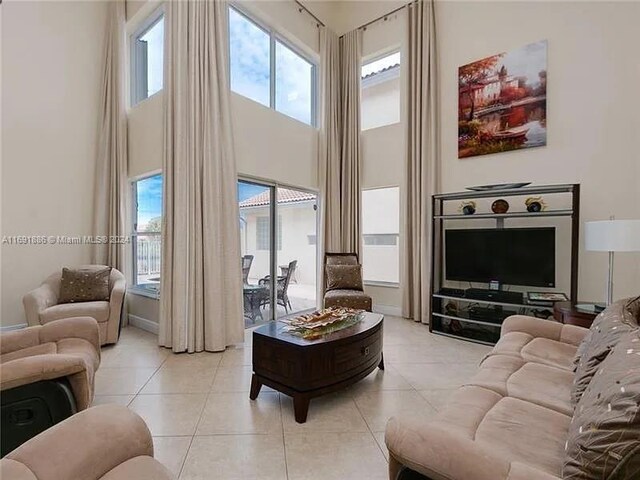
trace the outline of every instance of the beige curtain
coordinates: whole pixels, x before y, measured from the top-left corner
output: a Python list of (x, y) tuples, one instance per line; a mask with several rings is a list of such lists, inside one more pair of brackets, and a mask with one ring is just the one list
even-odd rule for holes
[(228, 75), (227, 1), (187, 1), (173, 0), (166, 3), (165, 26), (164, 139), (164, 198), (162, 271), (159, 343), (177, 352), (220, 351), (230, 344), (242, 342), (244, 338), (242, 303), (242, 285), (236, 187), (237, 177), (232, 143)]
[(360, 91), (362, 44), (362, 32), (358, 29), (346, 34), (340, 38), (341, 76), (341, 174), (341, 246), (343, 252), (354, 252), (360, 255), (361, 235), (361, 181), (360, 110)]
[(320, 117), (319, 144), (318, 152), (319, 182), (322, 189), (323, 201), (321, 212), (321, 230), (324, 234), (324, 250), (334, 252), (341, 251), (342, 247), (341, 232), (342, 228), (341, 215), (341, 142), (340, 127), (341, 123), (340, 94), (341, 89), (340, 78), (340, 53), (339, 40), (336, 34), (328, 28), (320, 26), (320, 68), (319, 83)]
[(431, 207), (431, 195), (439, 191), (440, 159), (438, 118), (438, 80), (434, 0), (425, 0), (409, 5), (406, 65), (406, 154), (404, 213), (404, 232), (405, 246), (403, 250), (402, 269), (403, 298), (402, 307), (403, 316), (425, 323), (430, 321), (431, 255), (432, 248)]
[[(96, 164), (93, 232), (95, 236), (120, 237), (126, 236), (126, 214), (127, 162), (127, 125), (124, 92), (125, 26), (125, 0), (116, 0), (107, 4), (108, 12), (105, 42), (101, 105), (98, 130), (97, 160)], [(111, 266), (123, 271), (125, 267), (126, 243), (111, 241), (107, 243), (93, 243), (92, 262)]]
[[(320, 124), (318, 158), (319, 174), (319, 183), (322, 191), (321, 218), (321, 231), (323, 235), (318, 251), (322, 263), (325, 252), (355, 252), (360, 254), (361, 234), (361, 201), (360, 184), (361, 158), (360, 135), (360, 89), (362, 37), (360, 30), (355, 30), (339, 38), (329, 29), (320, 27), (320, 38), (321, 67), (320, 74)], [(318, 298), (320, 305), (324, 294), (324, 271), (322, 271), (318, 288)]]

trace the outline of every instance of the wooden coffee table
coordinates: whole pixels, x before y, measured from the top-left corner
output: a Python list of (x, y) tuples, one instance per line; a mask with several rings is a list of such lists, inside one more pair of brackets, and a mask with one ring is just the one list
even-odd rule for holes
[(312, 398), (342, 389), (360, 380), (377, 368), (384, 369), (382, 346), (383, 342), (383, 315), (365, 312), (362, 321), (353, 326), (316, 340), (306, 340), (288, 333), (284, 330), (286, 325), (280, 322), (271, 322), (253, 331), (253, 374), (251, 384), (250, 399), (256, 400), (262, 385), (266, 385), (293, 398), (295, 418), (298, 423), (306, 422), (309, 403)]

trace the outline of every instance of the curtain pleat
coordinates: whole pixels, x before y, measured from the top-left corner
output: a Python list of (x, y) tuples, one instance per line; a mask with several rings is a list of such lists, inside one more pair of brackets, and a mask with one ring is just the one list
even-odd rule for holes
[(236, 186), (237, 176), (233, 147), (228, 76), (228, 5), (226, 1), (187, 1), (173, 0), (166, 3), (165, 25), (164, 142), (163, 172), (164, 176), (163, 244), (159, 343), (178, 352), (219, 351), (230, 345), (245, 340), (242, 308), (242, 284)]
[(340, 39), (341, 77), (342, 84), (341, 93), (341, 191), (341, 248), (341, 252), (353, 252), (360, 255), (361, 249), (361, 167), (360, 92), (362, 47), (362, 32), (357, 29), (347, 33)]
[[(123, 67), (125, 56), (125, 7), (124, 0), (115, 0), (107, 5), (108, 10), (104, 57), (104, 64), (102, 85), (101, 110), (98, 125), (98, 138), (95, 183), (93, 235), (97, 236), (116, 237), (124, 238), (126, 234), (126, 198), (128, 161), (127, 156), (127, 122), (124, 93), (125, 89), (125, 80)], [(108, 265), (124, 272), (126, 267), (126, 244), (111, 238), (107, 243), (94, 243), (92, 249), (92, 263)]]
[(407, 31), (406, 92), (406, 129), (404, 221), (403, 228), (405, 244), (402, 255), (402, 316), (424, 323), (429, 323), (431, 307), (430, 299), (431, 281), (432, 223), (432, 195), (439, 191), (440, 167), (440, 155), (438, 119), (438, 93), (435, 16), (435, 0), (415, 2), (409, 6)]

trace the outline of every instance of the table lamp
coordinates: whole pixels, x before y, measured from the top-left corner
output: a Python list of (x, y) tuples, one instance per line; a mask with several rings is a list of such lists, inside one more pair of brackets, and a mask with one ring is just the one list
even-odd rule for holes
[[(606, 306), (610, 305), (613, 300), (613, 284), (614, 252), (627, 252), (640, 251), (640, 220), (613, 220), (585, 222), (585, 247), (587, 251), (603, 251), (609, 253), (609, 268), (607, 286)], [(599, 308), (601, 311), (604, 307)]]

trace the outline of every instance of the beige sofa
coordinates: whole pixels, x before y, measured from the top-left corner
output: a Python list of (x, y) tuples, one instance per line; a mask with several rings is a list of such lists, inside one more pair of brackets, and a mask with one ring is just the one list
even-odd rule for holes
[[(567, 451), (587, 452), (590, 448), (579, 450), (576, 444), (591, 441), (583, 426), (597, 423), (572, 420), (588, 408), (602, 411), (602, 407), (578, 403), (581, 393), (575, 398), (577, 385), (583, 383), (585, 402), (596, 403), (602, 394), (587, 389), (589, 384), (608, 383), (593, 380), (619, 341), (621, 350), (626, 347), (619, 338), (638, 346), (638, 315), (640, 299), (636, 299), (631, 310), (623, 303), (616, 304), (607, 318), (605, 313), (598, 318), (591, 330), (525, 316), (512, 316), (504, 321), (499, 342), (481, 363), (479, 370), (473, 379), (453, 393), (446, 405), (431, 421), (420, 423), (410, 417), (390, 419), (384, 436), (390, 455), (390, 478), (425, 478), (437, 480), (554, 480), (563, 478), (580, 479), (593, 478), (624, 479), (639, 478), (631, 476), (585, 476), (575, 472), (583, 468), (600, 468), (602, 472), (626, 461), (626, 468), (636, 468), (640, 455), (630, 456), (611, 454), (608, 466), (597, 462), (606, 462), (606, 454), (601, 454), (593, 461), (579, 455), (577, 460), (567, 462)], [(603, 431), (620, 427), (619, 419), (613, 418)], [(617, 448), (609, 439), (605, 439), (601, 452)], [(576, 368), (573, 363), (579, 348), (583, 358)], [(640, 434), (635, 445), (623, 445), (622, 450), (629, 447), (640, 450)], [(635, 398), (627, 387), (627, 399), (614, 395), (623, 402)], [(622, 404), (612, 410), (627, 411), (628, 405)], [(640, 384), (636, 378), (632, 386), (637, 389)], [(618, 358), (622, 358), (627, 351), (619, 351)], [(610, 413), (614, 399), (607, 405)], [(593, 441), (604, 441), (593, 435)], [(614, 379), (610, 379), (609, 384), (614, 387)]]
[[(39, 325), (64, 318), (88, 316), (94, 318), (98, 323), (100, 331), (100, 345), (117, 343), (118, 338), (122, 311), (126, 287), (126, 281), (124, 275), (116, 269), (112, 268), (109, 281), (110, 301), (99, 301), (59, 304), (58, 301), (60, 289), (61, 271), (52, 274), (37, 288), (26, 294), (23, 298), (23, 302), (27, 321), (30, 326)], [(89, 269), (105, 268), (101, 265), (86, 265), (78, 268)]]
[(106, 405), (91, 408), (75, 415), (38, 435), (9, 454), (0, 461), (0, 478), (16, 480), (166, 480), (173, 478), (170, 472), (153, 457), (153, 444), (149, 430), (142, 419), (126, 407), (114, 405)]

